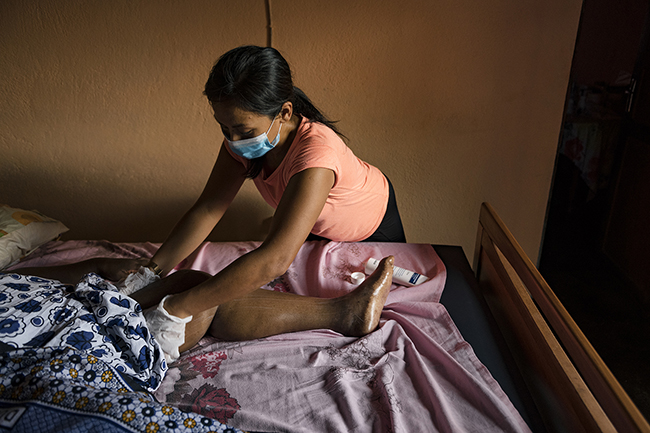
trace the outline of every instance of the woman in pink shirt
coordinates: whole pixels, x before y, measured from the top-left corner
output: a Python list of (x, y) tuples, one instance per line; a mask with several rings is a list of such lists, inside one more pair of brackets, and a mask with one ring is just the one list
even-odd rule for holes
[(290, 66), (276, 49), (244, 45), (225, 53), (214, 66), (205, 87), (205, 92), (225, 138), (209, 179), (200, 197), (181, 219), (147, 266), (159, 274), (166, 274), (200, 245), (222, 217), (246, 178), (252, 178), (263, 197), (275, 210), (269, 233), (258, 248), (240, 257), (223, 270), (190, 290), (175, 294), (162, 301), (166, 312), (178, 318), (206, 315), (206, 326), (214, 336), (219, 334), (208, 308), (248, 296), (260, 287), (284, 274), (306, 239), (326, 239), (338, 241), (406, 241), (390, 182), (378, 169), (358, 159), (342, 140), (336, 126), (319, 111), (302, 91), (293, 85)]
[[(202, 193), (195, 204), (183, 217), (152, 259), (153, 265), (164, 273), (169, 271), (203, 242), (224, 214), (246, 178), (252, 178), (264, 199), (276, 209), (268, 235), (259, 248), (232, 264), (232, 269), (246, 269), (236, 280), (256, 288), (283, 274), (306, 239), (325, 239), (337, 241), (406, 242), (392, 187), (381, 171), (356, 157), (344, 142), (335, 124), (324, 116), (301, 90), (293, 85), (290, 67), (278, 51), (269, 47), (242, 46), (225, 53), (213, 67), (204, 90), (225, 138), (212, 172)], [(224, 278), (231, 272), (229, 268), (222, 272)]]

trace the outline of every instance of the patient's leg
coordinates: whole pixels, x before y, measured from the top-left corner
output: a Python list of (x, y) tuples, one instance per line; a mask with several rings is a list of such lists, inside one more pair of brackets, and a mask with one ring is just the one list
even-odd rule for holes
[(382, 260), (377, 270), (353, 291), (341, 297), (329, 299), (317, 298), (258, 289), (247, 296), (230, 301), (219, 306), (209, 330), (210, 334), (218, 338), (230, 340), (248, 340), (283, 333), (314, 329), (330, 329), (349, 336), (361, 336), (372, 332), (379, 325), (379, 318), (391, 286), (394, 258), (390, 256)]
[[(155, 311), (165, 296), (187, 291), (209, 279), (212, 275), (194, 270), (180, 270), (141, 289), (130, 296), (138, 302), (145, 312), (145, 317), (152, 333), (164, 350), (169, 362), (177, 357), (178, 353), (193, 347), (206, 333), (214, 317), (217, 306), (209, 308), (198, 314), (194, 315), (189, 323), (176, 325), (172, 319), (167, 320), (159, 312)], [(177, 332), (185, 336), (177, 343)], [(181, 344), (184, 339), (185, 343)]]
[[(315, 329), (330, 329), (351, 336), (361, 336), (373, 331), (378, 325), (380, 315), (389, 292), (392, 279), (394, 257), (390, 256), (382, 260), (377, 270), (353, 291), (341, 297), (328, 299), (305, 296), (259, 289), (244, 297), (211, 308), (193, 317), (191, 321), (185, 325), (185, 343), (180, 346), (180, 352), (190, 349), (208, 332), (215, 337), (228, 340), (249, 340), (284, 333)], [(177, 272), (146, 287), (131, 295), (145, 309), (156, 305), (167, 295), (186, 291), (210, 278), (210, 274), (189, 270)]]
[(162, 279), (158, 280), (130, 295), (129, 296), (137, 301), (144, 310), (157, 305), (165, 296), (179, 293), (187, 291), (209, 279), (212, 275), (200, 271), (192, 270), (180, 270)]
[[(195, 316), (185, 327), (185, 342), (180, 348), (181, 352), (192, 347), (208, 332), (219, 338), (231, 340), (243, 340), (259, 338), (282, 333), (314, 329), (329, 329), (351, 336), (365, 335), (376, 328), (392, 282), (393, 256), (382, 260), (377, 270), (356, 289), (343, 297), (328, 299), (310, 297), (259, 289), (244, 297), (210, 308)], [(145, 309), (157, 306), (164, 297), (189, 290), (210, 278), (209, 274), (191, 270), (181, 270), (130, 295)], [(12, 272), (23, 273), (58, 279), (64, 282), (75, 282), (86, 272), (100, 272), (108, 276), (114, 269), (122, 269), (127, 262), (133, 270), (142, 264), (137, 259), (92, 259), (76, 264), (45, 268), (24, 268)], [(115, 277), (122, 276), (115, 273)]]

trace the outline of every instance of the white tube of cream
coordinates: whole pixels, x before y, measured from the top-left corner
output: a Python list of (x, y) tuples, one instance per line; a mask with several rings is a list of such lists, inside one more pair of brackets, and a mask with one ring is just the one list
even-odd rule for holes
[[(412, 286), (420, 284), (428, 280), (428, 277), (425, 276), (418, 273), (395, 266), (393, 266), (393, 282), (397, 284), (408, 286)], [(376, 270), (380, 262), (380, 260), (371, 257), (365, 264), (365, 273), (369, 275)]]

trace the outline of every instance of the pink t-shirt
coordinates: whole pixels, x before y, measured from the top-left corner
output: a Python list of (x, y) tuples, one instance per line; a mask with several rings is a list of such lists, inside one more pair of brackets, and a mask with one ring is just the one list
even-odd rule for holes
[[(270, 176), (265, 177), (263, 172), (254, 179), (255, 185), (267, 203), (276, 208), (289, 181), (293, 175), (309, 168), (329, 168), (335, 173), (335, 181), (324, 207), (313, 228), (311, 233), (336, 241), (361, 241), (372, 235), (379, 226), (386, 211), (388, 200), (388, 183), (381, 171), (358, 158), (336, 133), (326, 126), (303, 118), (299, 126), (294, 140), (279, 167)], [(234, 154), (224, 141), (230, 154), (243, 164), (247, 166), (247, 160)]]

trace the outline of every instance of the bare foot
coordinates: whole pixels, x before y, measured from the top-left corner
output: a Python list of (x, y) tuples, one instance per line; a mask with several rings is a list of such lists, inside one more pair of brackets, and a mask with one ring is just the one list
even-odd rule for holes
[(380, 315), (389, 293), (392, 281), (394, 257), (388, 256), (380, 261), (380, 263), (376, 270), (358, 287), (353, 291), (346, 295), (337, 299), (340, 304), (340, 308), (341, 318), (340, 323), (341, 327), (337, 331), (349, 336), (363, 336), (375, 330), (379, 323)]

